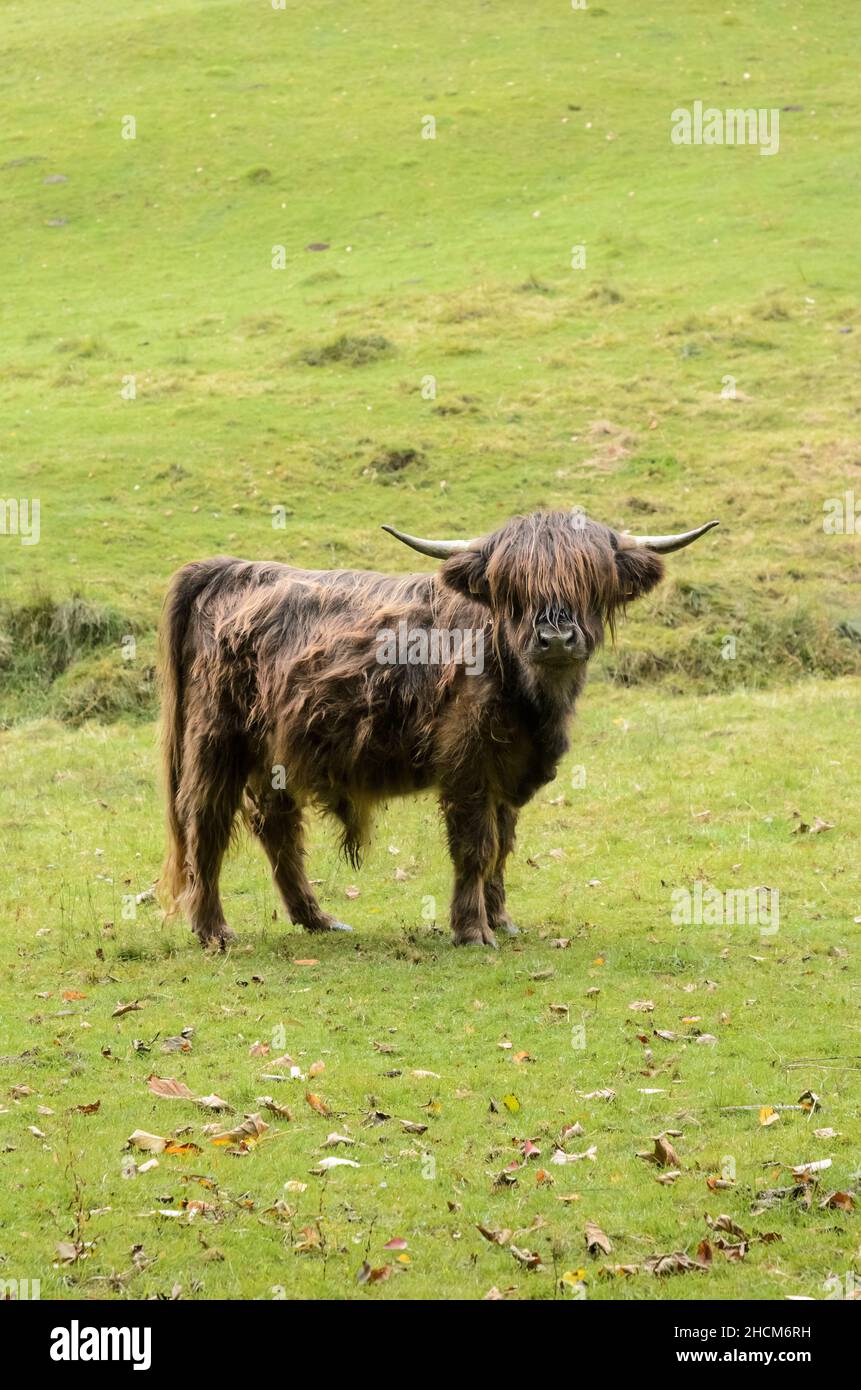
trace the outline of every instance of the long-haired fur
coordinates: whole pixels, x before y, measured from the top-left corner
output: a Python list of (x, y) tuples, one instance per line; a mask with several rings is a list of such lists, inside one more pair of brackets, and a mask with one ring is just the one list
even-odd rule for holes
[[(593, 651), (627, 600), (655, 585), (662, 573), (661, 560), (600, 526), (565, 513), (545, 512), (516, 519), (431, 573), (396, 576), (354, 571), (311, 571), (223, 557), (186, 566), (174, 577), (167, 597), (161, 633), (163, 749), (169, 847), (160, 885), (168, 909), (185, 906), (202, 941), (227, 939), (217, 884), (222, 857), (239, 809), (266, 849), (289, 914), (311, 930), (335, 925), (319, 907), (303, 871), (302, 807), (313, 803), (340, 820), (344, 852), (358, 864), (375, 801), (419, 789), (436, 786), (446, 818), (457, 877), (453, 919), (457, 939), (489, 939), (489, 920), (503, 921), (502, 864), (512, 844), (515, 812), (554, 773), (584, 671), (578, 668), (565, 683), (545, 682), (529, 656), (536, 615), (560, 611), (575, 615)], [(482, 632), (485, 658), (484, 672), (472, 676), (454, 659), (439, 665), (381, 662), (380, 633), (406, 628)]]

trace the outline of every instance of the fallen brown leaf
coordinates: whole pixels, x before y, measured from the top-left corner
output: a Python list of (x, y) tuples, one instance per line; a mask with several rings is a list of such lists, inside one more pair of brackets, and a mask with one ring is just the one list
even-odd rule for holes
[[(693, 1260), (683, 1252), (673, 1252), (668, 1254), (658, 1254), (647, 1258), (643, 1263), (643, 1269), (652, 1274), (659, 1277), (682, 1272), (706, 1270), (710, 1264), (704, 1259)], [(708, 1245), (707, 1241), (700, 1245)]]
[(257, 1097), (256, 1103), (274, 1115), (278, 1118), (288, 1121), (293, 1121), (293, 1115), (289, 1108), (277, 1101), (271, 1096)]
[(848, 1212), (854, 1211), (854, 1198), (852, 1194), (844, 1191), (834, 1191), (822, 1200), (819, 1204), (821, 1208), (839, 1209)]
[(228, 1111), (233, 1108), (227, 1102), (215, 1094), (196, 1098), (195, 1103), (204, 1108), (214, 1111)]
[(507, 1245), (511, 1240), (513, 1233), (510, 1229), (492, 1229), (478, 1224), (476, 1228), (486, 1241), (499, 1245)]
[(233, 1143), (237, 1143), (245, 1147), (254, 1145), (269, 1127), (262, 1119), (258, 1113), (246, 1115), (242, 1123), (227, 1131), (221, 1132), (213, 1136), (210, 1141), (213, 1145), (222, 1146)]
[(515, 1260), (529, 1270), (536, 1270), (542, 1266), (541, 1254), (511, 1245), (510, 1244), (509, 1249)]
[(729, 1215), (722, 1214), (713, 1219), (710, 1215), (706, 1214), (705, 1219), (707, 1224), (713, 1231), (722, 1232), (736, 1236), (745, 1241), (749, 1241), (750, 1237), (742, 1228), (735, 1223)]
[(160, 1078), (152, 1073), (147, 1079), (147, 1087), (151, 1093), (162, 1098), (175, 1099), (173, 1098), (194, 1099), (193, 1093), (185, 1083), (178, 1081), (174, 1078)]
[(331, 1117), (332, 1112), (324, 1100), (317, 1095), (311, 1092), (306, 1092), (305, 1099), (309, 1106), (317, 1113), (325, 1117)]
[(404, 1131), (408, 1133), (421, 1134), (426, 1133), (428, 1125), (401, 1119), (399, 1123)]
[(163, 1152), (169, 1141), (166, 1138), (140, 1130), (135, 1130), (126, 1141), (126, 1147), (137, 1148), (147, 1152)]
[(357, 1277), (357, 1282), (361, 1285), (387, 1281), (393, 1271), (393, 1265), (386, 1265), (376, 1268), (372, 1268), (366, 1260), (362, 1266)]
[(668, 1138), (664, 1134), (654, 1138), (654, 1151), (650, 1153), (646, 1151), (637, 1153), (637, 1156), (645, 1161), (653, 1163), (657, 1166), (662, 1167), (676, 1169), (680, 1168), (680, 1160)]
[(595, 1222), (587, 1222), (585, 1229), (585, 1240), (589, 1254), (595, 1255), (600, 1251), (608, 1256), (612, 1251), (612, 1244), (605, 1232)]

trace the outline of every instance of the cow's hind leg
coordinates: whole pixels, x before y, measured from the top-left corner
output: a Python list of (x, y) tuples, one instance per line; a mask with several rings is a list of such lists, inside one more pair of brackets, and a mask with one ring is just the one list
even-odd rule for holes
[(186, 847), (186, 888), (182, 899), (193, 929), (204, 947), (212, 945), (222, 949), (234, 934), (225, 922), (219, 891), (219, 877), (247, 774), (247, 757), (244, 745), (237, 739), (216, 739), (203, 735), (187, 742), (183, 759), (183, 772), (177, 796), (177, 813), (184, 827)]
[(504, 871), (506, 860), (514, 848), (515, 838), (516, 814), (512, 808), (501, 804), (496, 809), (497, 837), (497, 856), (493, 871), (484, 883), (485, 908), (489, 924), (492, 930), (502, 935), (513, 936), (518, 934), (518, 929), (507, 912), (504, 882)]
[(485, 898), (485, 883), (490, 878), (497, 860), (498, 842), (497, 824), (494, 808), (482, 798), (475, 797), (461, 803), (444, 798), (442, 804), (445, 817), (449, 847), (455, 871), (455, 878), (451, 909), (451, 925), (454, 945), (486, 945), (495, 947), (497, 943), (487, 914)]
[(247, 794), (246, 813), (250, 827), (261, 843), (271, 864), (275, 883), (291, 921), (310, 931), (353, 930), (348, 926), (322, 910), (305, 872), (304, 859), (304, 835), (301, 809), (287, 791), (263, 792), (256, 790)]

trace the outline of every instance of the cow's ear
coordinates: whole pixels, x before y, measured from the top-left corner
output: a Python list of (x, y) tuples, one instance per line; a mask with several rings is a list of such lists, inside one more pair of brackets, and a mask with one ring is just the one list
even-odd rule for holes
[(462, 595), (480, 602), (489, 603), (489, 590), (486, 571), (487, 557), (479, 550), (468, 549), (452, 556), (443, 563), (438, 572), (442, 581)]
[(655, 587), (664, 575), (664, 565), (659, 555), (641, 546), (635, 546), (630, 548), (618, 548), (615, 553), (615, 560), (621, 588), (621, 602), (626, 603), (638, 598)]

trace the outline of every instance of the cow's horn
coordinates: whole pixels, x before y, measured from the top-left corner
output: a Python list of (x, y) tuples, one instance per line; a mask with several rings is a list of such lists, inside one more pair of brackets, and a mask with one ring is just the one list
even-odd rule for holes
[(717, 520), (713, 520), (699, 527), (689, 531), (675, 535), (651, 536), (631, 536), (631, 540), (639, 545), (659, 553), (669, 553), (685, 547), (721, 523)]
[(445, 559), (457, 553), (467, 550), (474, 542), (462, 540), (434, 540), (418, 538), (399, 531), (391, 526), (384, 524), (382, 529), (412, 548), (419, 552), (438, 559)]

